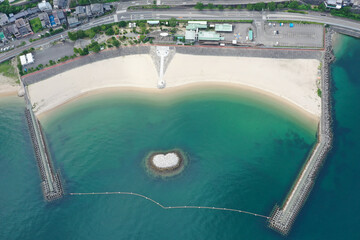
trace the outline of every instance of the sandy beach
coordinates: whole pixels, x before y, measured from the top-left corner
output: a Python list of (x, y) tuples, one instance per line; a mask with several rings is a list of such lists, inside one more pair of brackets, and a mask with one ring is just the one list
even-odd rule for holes
[(173, 94), (175, 92), (186, 91), (194, 87), (205, 87), (209, 85), (221, 85), (246, 89), (275, 98), (318, 119), (321, 112), (320, 99), (317, 95), (317, 88), (316, 83), (319, 61), (314, 59), (278, 59), (243, 57), (203, 56), (187, 55), (176, 53), (163, 76), (166, 83), (166, 88), (161, 90), (157, 89), (158, 75), (150, 55), (138, 55), (124, 56), (105, 60), (82, 66), (65, 72), (29, 86), (30, 97), (37, 115), (41, 114), (78, 97), (90, 92), (97, 92), (102, 89), (136, 89), (140, 91), (154, 92), (159, 95)]
[(18, 91), (20, 87), (19, 86), (15, 86), (8, 84), (4, 84), (0, 85), (0, 96), (4, 96), (17, 95)]
[(6, 96), (13, 95), (17, 95), (17, 93), (20, 88), (20, 86), (15, 84), (13, 79), (6, 77), (0, 74), (0, 96)]

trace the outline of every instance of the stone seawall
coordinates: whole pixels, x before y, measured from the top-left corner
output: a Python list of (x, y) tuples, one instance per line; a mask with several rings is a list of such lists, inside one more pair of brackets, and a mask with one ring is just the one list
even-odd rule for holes
[(39, 122), (32, 111), (30, 102), (28, 100), (27, 95), (24, 96), (27, 102), (25, 113), (35, 154), (35, 156), (41, 178), (41, 186), (43, 193), (45, 201), (52, 201), (60, 198), (63, 196), (64, 192), (59, 172), (55, 172), (50, 157), (50, 153), (48, 150), (43, 134), (40, 123)]
[(81, 57), (50, 67), (24, 76), (22, 78), (25, 86), (44, 80), (53, 76), (78, 67), (96, 62), (121, 56), (133, 55), (138, 54), (147, 54), (151, 51), (149, 46), (135, 46), (133, 47), (124, 47), (115, 49), (111, 49)]
[[(202, 46), (174, 46), (170, 49), (176, 48), (172, 51), (175, 53), (194, 55), (217, 56), (246, 57), (272, 58), (293, 59), (321, 59), (321, 51), (317, 50), (306, 50), (284, 49), (265, 49), (243, 48), (206, 47)], [(151, 46), (134, 46), (130, 47), (122, 47), (115, 49), (110, 49), (97, 53), (77, 58), (30, 74), (23, 76), (22, 79), (26, 86), (44, 80), (53, 76), (75, 68), (95, 62), (116, 57), (140, 54), (151, 54)], [(165, 63), (165, 67), (169, 64)]]
[(360, 32), (358, 31), (353, 30), (345, 28), (333, 26), (331, 26), (331, 29), (338, 33), (343, 34), (354, 37), (359, 38), (360, 38)]
[(332, 120), (331, 97), (331, 86), (330, 65), (334, 58), (332, 51), (331, 33), (327, 33), (325, 41), (325, 50), (322, 62), (323, 66), (322, 71), (322, 80), (321, 84), (322, 94), (322, 112), (318, 132), (318, 140), (315, 147), (303, 168), (300, 174), (297, 178), (288, 196), (281, 207), (275, 206), (274, 210), (273, 210), (269, 219), (269, 227), (279, 232), (284, 235), (288, 234), (298, 214), (305, 203), (313, 187), (319, 170), (332, 146), (333, 137), (332, 132)]

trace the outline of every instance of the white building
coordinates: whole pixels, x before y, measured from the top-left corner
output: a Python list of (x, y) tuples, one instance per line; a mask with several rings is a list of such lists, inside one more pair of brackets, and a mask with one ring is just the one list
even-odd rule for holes
[(354, 0), (325, 0), (325, 2), (324, 3), (327, 8), (341, 9), (344, 5), (344, 7), (347, 6), (352, 6), (354, 2)]
[(34, 63), (34, 59), (32, 53), (29, 53), (25, 55), (21, 55), (20, 58), (21, 65), (23, 66), (25, 65)]
[(40, 3), (38, 3), (38, 7), (40, 10), (44, 12), (45, 11), (51, 11), (52, 9), (52, 7), (50, 3), (45, 1), (46, 0), (44, 0)]
[(29, 64), (34, 63), (34, 59), (32, 53), (27, 53), (29, 54), (26, 54), (27, 63)]
[(20, 58), (21, 65), (23, 66), (27, 64), (26, 56), (25, 55), (21, 55)]

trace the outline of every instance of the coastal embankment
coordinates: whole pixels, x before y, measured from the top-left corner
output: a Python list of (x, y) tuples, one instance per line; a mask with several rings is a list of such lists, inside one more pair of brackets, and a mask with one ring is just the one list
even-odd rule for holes
[(332, 124), (331, 95), (331, 87), (330, 83), (331, 79), (330, 72), (330, 64), (334, 59), (332, 51), (332, 44), (331, 33), (327, 33), (325, 41), (325, 46), (326, 46), (322, 63), (322, 79), (321, 83), (322, 97), (321, 99), (322, 103), (321, 111), (322, 109), (318, 132), (318, 141), (291, 189), (284, 203), (281, 207), (275, 206), (275, 207), (269, 219), (269, 227), (284, 235), (288, 234), (298, 214), (305, 203), (311, 191), (316, 179), (317, 174), (325, 159), (332, 145), (333, 137), (331, 128)]
[(63, 196), (64, 192), (60, 176), (60, 173), (55, 171), (52, 162), (50, 158), (50, 154), (46, 144), (46, 141), (43, 134), (40, 123), (33, 112), (31, 104), (28, 98), (28, 93), (25, 87), (25, 96), (26, 105), (25, 114), (28, 125), (38, 167), (42, 182), (41, 181), (41, 186), (43, 193), (45, 201), (52, 201), (60, 198)]
[[(317, 93), (317, 84), (319, 60), (319, 51), (307, 51), (263, 49), (250, 49), (212, 48), (176, 47), (176, 53), (168, 64), (164, 77), (166, 88), (161, 90), (157, 89), (158, 75), (155, 65), (149, 54), (150, 47), (136, 47), (132, 55), (131, 49), (108, 51), (82, 58), (36, 73), (24, 76), (23, 80), (28, 87), (32, 104), (37, 115), (52, 109), (64, 103), (94, 90), (116, 88), (125, 90), (130, 88), (140, 91), (150, 91), (160, 95), (172, 94), (176, 91), (187, 91), (194, 88), (205, 88), (210, 85), (219, 85), (252, 90), (258, 93), (272, 97), (301, 111), (317, 119), (320, 117), (321, 107), (320, 98)], [(115, 52), (120, 55), (114, 57)], [(120, 51), (124, 51), (123, 56)]]

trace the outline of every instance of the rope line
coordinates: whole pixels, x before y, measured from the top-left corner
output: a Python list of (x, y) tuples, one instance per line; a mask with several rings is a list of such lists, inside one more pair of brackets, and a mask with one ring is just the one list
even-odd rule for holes
[(145, 199), (154, 203), (163, 209), (207, 209), (214, 210), (229, 211), (247, 214), (268, 219), (270, 217), (250, 212), (236, 209), (224, 208), (215, 207), (199, 206), (165, 206), (154, 200), (146, 196), (137, 193), (129, 192), (90, 192), (88, 193), (70, 193), (68, 194), (73, 196), (76, 195), (131, 195), (140, 197)]

